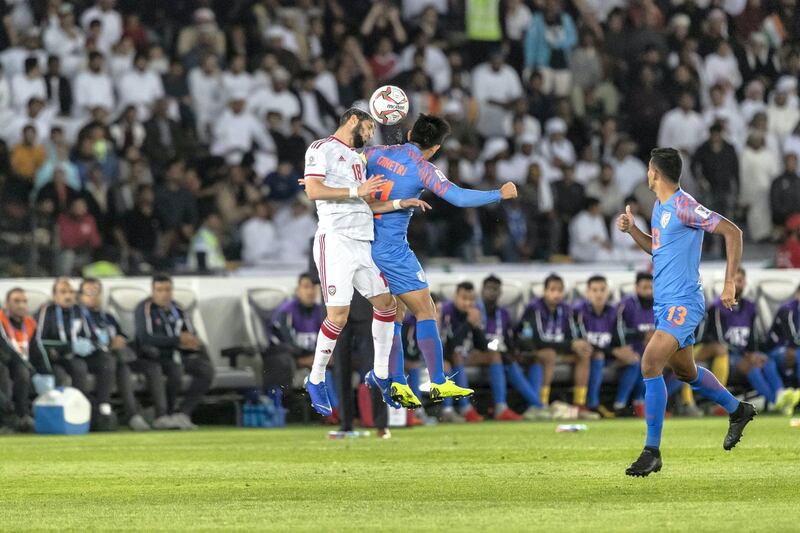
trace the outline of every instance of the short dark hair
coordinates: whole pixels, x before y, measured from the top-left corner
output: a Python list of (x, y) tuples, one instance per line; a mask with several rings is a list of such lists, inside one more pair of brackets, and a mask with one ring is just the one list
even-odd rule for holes
[(682, 167), (682, 161), (679, 152), (673, 148), (656, 148), (651, 151), (651, 156), (650, 163), (657, 168), (660, 173), (673, 183), (679, 184)]
[(55, 294), (57, 286), (62, 283), (67, 283), (72, 289), (72, 282), (70, 278), (65, 276), (60, 276), (55, 279), (52, 286), (52, 294)]
[(172, 284), (173, 282), (172, 278), (168, 274), (162, 273), (157, 273), (152, 276), (151, 286), (159, 283), (164, 283), (166, 282)]
[(585, 208), (588, 210), (599, 205), (601, 203), (599, 199), (595, 197), (587, 197), (585, 201)]
[(441, 145), (444, 139), (450, 132), (450, 127), (446, 120), (436, 116), (424, 114), (420, 114), (412, 127), (410, 137), (410, 141), (416, 144), (423, 150), (431, 148), (437, 145)]
[(311, 273), (309, 272), (302, 272), (298, 277), (298, 282), (297, 280), (298, 285), (305, 279), (309, 280), (311, 283), (315, 285), (320, 284), (320, 280), (315, 280)]
[(89, 54), (89, 60), (90, 62), (96, 59), (104, 59), (104, 58), (103, 54), (97, 51), (91, 51)]
[(483, 287), (490, 283), (494, 283), (498, 285), (502, 285), (502, 280), (494, 274), (491, 274), (485, 278), (482, 283)]
[(463, 290), (468, 291), (474, 291), (475, 289), (474, 284), (470, 281), (463, 281), (459, 283), (458, 283), (456, 287), (456, 293)]
[(637, 286), (641, 281), (653, 281), (653, 276), (652, 274), (648, 272), (641, 271), (636, 273), (636, 282)]
[(21, 287), (17, 286), (12, 288), (6, 293), (6, 297), (5, 301), (8, 302), (13, 294), (19, 292), (25, 294), (25, 290)]
[(356, 116), (360, 122), (366, 120), (373, 120), (370, 114), (362, 110), (355, 107), (352, 107), (348, 109), (341, 115), (339, 123), (340, 126), (344, 125), (352, 116)]
[(590, 277), (587, 281), (587, 287), (589, 287), (594, 283), (603, 283), (607, 284), (607, 280), (605, 276), (597, 274)]
[(746, 270), (742, 267), (741, 266), (737, 268), (737, 273), (739, 273), (743, 275), (744, 276), (746, 276)]
[(79, 287), (79, 291), (81, 294), (85, 285), (101, 285), (101, 281), (98, 278), (94, 277), (86, 277), (81, 280)]
[(544, 288), (547, 289), (551, 283), (556, 283), (554, 282), (560, 283), (564, 287), (564, 281), (562, 277), (555, 273), (551, 273), (545, 278), (544, 283)]
[(24, 70), (26, 74), (28, 73), (35, 68), (38, 67), (38, 61), (37, 57), (33, 56), (29, 56), (31, 57), (27, 57), (24, 61)]

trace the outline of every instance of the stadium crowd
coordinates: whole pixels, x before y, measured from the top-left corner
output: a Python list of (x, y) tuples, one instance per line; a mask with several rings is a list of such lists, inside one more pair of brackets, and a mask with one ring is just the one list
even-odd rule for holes
[[(744, 223), (750, 241), (782, 241), (775, 258), (780, 266), (800, 265), (800, 178), (797, 164), (800, 142), (798, 93), (800, 17), (795, 0), (383, 0), (91, 1), (0, 1), (0, 152), (2, 273), (72, 275), (91, 264), (90, 272), (138, 272), (154, 270), (216, 271), (236, 261), (249, 265), (306, 261), (315, 215), (297, 185), (307, 144), (332, 132), (338, 114), (385, 82), (403, 87), (411, 102), (410, 122), (422, 111), (442, 114), (454, 130), (435, 162), (456, 184), (487, 189), (509, 179), (519, 184), (519, 200), (477, 210), (458, 210), (432, 197), (434, 212), (413, 221), (409, 238), (422, 257), (497, 257), (504, 261), (546, 260), (568, 255), (575, 261), (639, 262), (643, 256), (607, 227), (611, 216), (630, 203), (645, 225), (652, 203), (643, 159), (655, 145), (678, 147), (685, 158), (684, 187), (711, 208)], [(383, 130), (382, 142), (398, 142), (397, 130)]]
[[(487, 378), (491, 401), (484, 414), (477, 412), (482, 403), (466, 398), (408, 411), (408, 425), (440, 422), (480, 422), (486, 415), (501, 421), (643, 416), (643, 385), (639, 360), (654, 330), (652, 274), (640, 272), (629, 289), (612, 290), (603, 275), (588, 278), (583, 289), (566, 290), (564, 280), (554, 273), (545, 278), (538, 295), (520, 295), (511, 306), (500, 305), (504, 282), (492, 274), (477, 288), (470, 282), (459, 283), (451, 294), (438, 296), (441, 332), (449, 374), (465, 388), (471, 377)], [(191, 416), (209, 392), (215, 375), (214, 366), (188, 315), (173, 298), (173, 282), (168, 276), (154, 275), (151, 296), (135, 306), (134, 331), (123, 331), (114, 315), (103, 307), (103, 285), (97, 278), (83, 278), (76, 292), (69, 278), (56, 278), (52, 290), (52, 301), (30, 313), (24, 288), (9, 289), (0, 316), (0, 427), (5, 431), (31, 431), (34, 426), (31, 409), (31, 397), (58, 385), (73, 385), (93, 402), (93, 430), (109, 431), (122, 422), (138, 432), (153, 429), (196, 429)], [(800, 289), (769, 318), (761, 316), (754, 301), (746, 297), (746, 273), (741, 269), (736, 276), (737, 305), (728, 311), (717, 299), (708, 306), (706, 319), (698, 329), (695, 358), (709, 367), (723, 384), (731, 383), (737, 392), (761, 395), (769, 410), (791, 415), (800, 400), (800, 389), (784, 386), (800, 376), (800, 341), (795, 330), (800, 311)], [(258, 390), (239, 391), (253, 403), (263, 395), (289, 405), (295, 400), (295, 373), (311, 367), (317, 334), (326, 313), (319, 301), (319, 282), (310, 274), (300, 275), (294, 296), (259, 315), (270, 342), (261, 351), (263, 374)], [(409, 385), (421, 399), (422, 359), (416, 346), (413, 315), (405, 317), (402, 333)], [(673, 413), (691, 416), (704, 415), (688, 386), (669, 374), (667, 380)], [(352, 379), (338, 379), (351, 388), (333, 396), (334, 412), (325, 422), (338, 423), (337, 396), (353, 401)], [(371, 353), (354, 354), (366, 361), (360, 377), (371, 367)], [(355, 349), (371, 352), (370, 342), (360, 342)], [(465, 371), (467, 367), (480, 367), (479, 373)]]

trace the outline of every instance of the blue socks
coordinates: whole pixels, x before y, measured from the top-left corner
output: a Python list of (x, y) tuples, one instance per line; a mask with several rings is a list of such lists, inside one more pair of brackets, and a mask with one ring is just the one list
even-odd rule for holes
[(667, 389), (663, 374), (653, 378), (645, 378), (644, 383), (645, 393), (644, 397), (645, 401), (645, 409), (647, 428), (647, 435), (645, 447), (656, 448), (660, 447), (662, 428), (666, 410), (667, 397)]
[[(463, 366), (457, 366), (453, 368), (454, 374), (453, 379), (456, 384), (461, 387), (466, 388), (469, 386), (468, 382), (468, 378), (466, 374), (465, 370)], [(459, 400), (458, 405), (463, 408), (470, 406), (470, 399), (467, 397), (463, 397)], [(494, 393), (494, 388), (492, 385), (492, 390)], [(491, 378), (491, 372), (490, 375)]]
[(640, 365), (639, 362), (624, 366), (621, 372), (618, 380), (616, 397), (614, 402), (615, 408), (624, 407), (628, 402), (635, 386), (641, 375)]
[(675, 394), (679, 392), (683, 386), (683, 382), (678, 379), (674, 374), (670, 374), (669, 376), (665, 378), (665, 382), (667, 386), (667, 392), (668, 398)]
[(529, 406), (543, 407), (539, 395), (538, 388), (534, 389), (524, 375), (521, 368), (518, 363), (515, 362), (505, 366), (505, 369), (510, 383), (525, 399)]
[(443, 367), (443, 349), (436, 321), (435, 319), (417, 321), (416, 335), (418, 346), (423, 356), (430, 375), (431, 382), (441, 384), (445, 382), (445, 377)]
[(634, 402), (643, 402), (645, 398), (645, 387), (643, 379), (640, 373), (635, 382), (632, 395)]
[(422, 398), (422, 394), (420, 388), (420, 369), (416, 367), (409, 369), (408, 380), (408, 384), (412, 391), (418, 398)]
[(784, 383), (776, 359), (770, 356), (767, 360), (765, 365), (762, 370), (765, 378), (770, 387), (776, 392), (784, 388)]
[(605, 359), (596, 359), (592, 358), (590, 365), (590, 370), (588, 386), (588, 393), (586, 407), (590, 409), (595, 409), (599, 406), (600, 400), (600, 393), (603, 377), (603, 371), (605, 364)]
[(389, 378), (394, 382), (402, 384), (407, 384), (405, 372), (404, 354), (402, 340), (402, 324), (394, 323), (394, 332), (389, 357)]
[(338, 399), (336, 388), (336, 384), (333, 379), (333, 373), (329, 368), (325, 373), (325, 380), (326, 382), (328, 395), (332, 408), (336, 408), (339, 404)]
[(765, 397), (769, 403), (775, 403), (775, 392), (765, 378), (761, 368), (752, 367), (747, 374), (748, 382), (754, 387), (757, 392)]
[(740, 402), (724, 387), (719, 382), (712, 372), (702, 367), (697, 367), (697, 376), (695, 380), (689, 383), (693, 390), (700, 393), (707, 398), (712, 400), (722, 406), (729, 414), (734, 412), (738, 407)]
[(528, 381), (538, 397), (540, 396), (540, 391), (542, 386), (543, 380), (543, 366), (538, 363), (534, 363), (528, 368), (527, 375)]
[(489, 365), (489, 378), (491, 391), (495, 405), (502, 404), (506, 404), (507, 398), (507, 388), (503, 363), (493, 363)]

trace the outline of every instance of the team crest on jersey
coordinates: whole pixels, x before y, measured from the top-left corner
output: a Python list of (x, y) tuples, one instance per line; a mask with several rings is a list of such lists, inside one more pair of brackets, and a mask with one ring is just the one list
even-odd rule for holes
[(671, 213), (669, 212), (662, 213), (660, 223), (662, 227), (662, 228), (666, 228), (669, 222), (671, 217)]
[(312, 165), (315, 163), (315, 158), (313, 155), (309, 155), (307, 158), (307, 165), (311, 166)]
[(424, 271), (423, 270), (419, 270), (416, 274), (417, 277), (420, 282), (426, 282), (426, 276)]
[(698, 205), (693, 212), (703, 219), (708, 219), (712, 212), (705, 207), (701, 205)]
[(336, 289), (335, 285), (329, 285), (327, 288), (327, 290), (328, 294), (332, 296), (336, 294)]

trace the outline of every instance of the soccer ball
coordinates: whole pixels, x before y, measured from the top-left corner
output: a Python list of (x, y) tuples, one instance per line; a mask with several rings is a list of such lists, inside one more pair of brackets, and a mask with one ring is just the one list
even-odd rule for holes
[(372, 95), (369, 102), (369, 108), (372, 116), (375, 120), (384, 125), (393, 125), (404, 119), (407, 115), (409, 110), (408, 98), (403, 90), (395, 86), (388, 85), (378, 88)]

